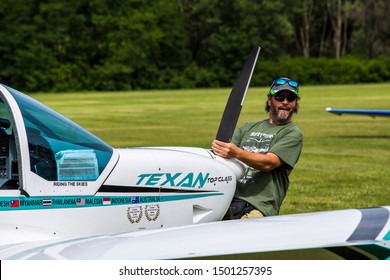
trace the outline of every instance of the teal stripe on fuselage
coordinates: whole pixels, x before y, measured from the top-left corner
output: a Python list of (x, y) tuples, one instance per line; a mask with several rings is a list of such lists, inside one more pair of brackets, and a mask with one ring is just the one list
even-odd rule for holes
[(11, 211), (59, 209), (74, 208), (97, 207), (103, 207), (135, 204), (158, 203), (163, 203), (175, 201), (180, 201), (199, 198), (223, 195), (223, 193), (217, 192), (208, 192), (206, 193), (200, 193), (190, 194), (192, 193), (173, 195), (159, 195), (127, 196), (69, 196), (65, 197), (61, 196), (45, 197), (32, 197), (28, 198), (24, 197), (4, 197), (0, 198), (0, 211)]

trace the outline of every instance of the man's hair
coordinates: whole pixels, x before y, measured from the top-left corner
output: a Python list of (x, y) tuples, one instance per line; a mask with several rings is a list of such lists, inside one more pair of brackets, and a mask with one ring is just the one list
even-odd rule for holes
[[(265, 103), (265, 111), (268, 112), (269, 112), (270, 108), (269, 104), (268, 103), (268, 99), (271, 99), (273, 95), (270, 92), (267, 96), (267, 99)], [(297, 100), (296, 98), (297, 103), (295, 108), (293, 112), (296, 113), (298, 113), (299, 105), (300, 96), (298, 94), (297, 96)]]

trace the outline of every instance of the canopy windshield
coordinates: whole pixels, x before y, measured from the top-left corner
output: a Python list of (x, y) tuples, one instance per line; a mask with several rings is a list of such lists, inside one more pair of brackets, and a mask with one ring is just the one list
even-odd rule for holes
[(26, 130), (29, 148), (31, 169), (36, 174), (50, 181), (81, 180), (93, 181), (97, 179), (108, 163), (112, 155), (113, 150), (110, 146), (94, 135), (75, 123), (53, 110), (40, 103), (26, 95), (11, 88), (7, 87), (8, 91), (12, 94), (20, 109), (22, 115)]

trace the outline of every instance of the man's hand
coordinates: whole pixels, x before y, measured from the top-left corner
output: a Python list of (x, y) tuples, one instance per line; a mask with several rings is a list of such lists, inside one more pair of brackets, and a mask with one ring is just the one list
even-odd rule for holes
[(237, 158), (238, 153), (240, 149), (234, 144), (230, 142), (228, 143), (217, 140), (214, 140), (212, 143), (212, 149), (215, 154), (224, 158)]

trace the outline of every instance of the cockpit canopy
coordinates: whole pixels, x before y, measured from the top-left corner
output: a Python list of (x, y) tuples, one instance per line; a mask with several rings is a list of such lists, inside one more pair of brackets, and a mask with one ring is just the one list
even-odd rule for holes
[(66, 118), (60, 114), (26, 95), (9, 87), (3, 85), (8, 91), (16, 102), (20, 111), (24, 125), (25, 133), (15, 133), (15, 128), (16, 118), (12, 111), (11, 105), (1, 99), (0, 106), (0, 168), (8, 169), (6, 173), (1, 175), (3, 181), (10, 179), (16, 179), (18, 167), (17, 161), (21, 160), (19, 153), (23, 153), (18, 144), (23, 142), (15, 138), (26, 135), (28, 145), (29, 169), (35, 174), (48, 181), (94, 181), (98, 179), (112, 157), (113, 149), (107, 144), (80, 126)]

